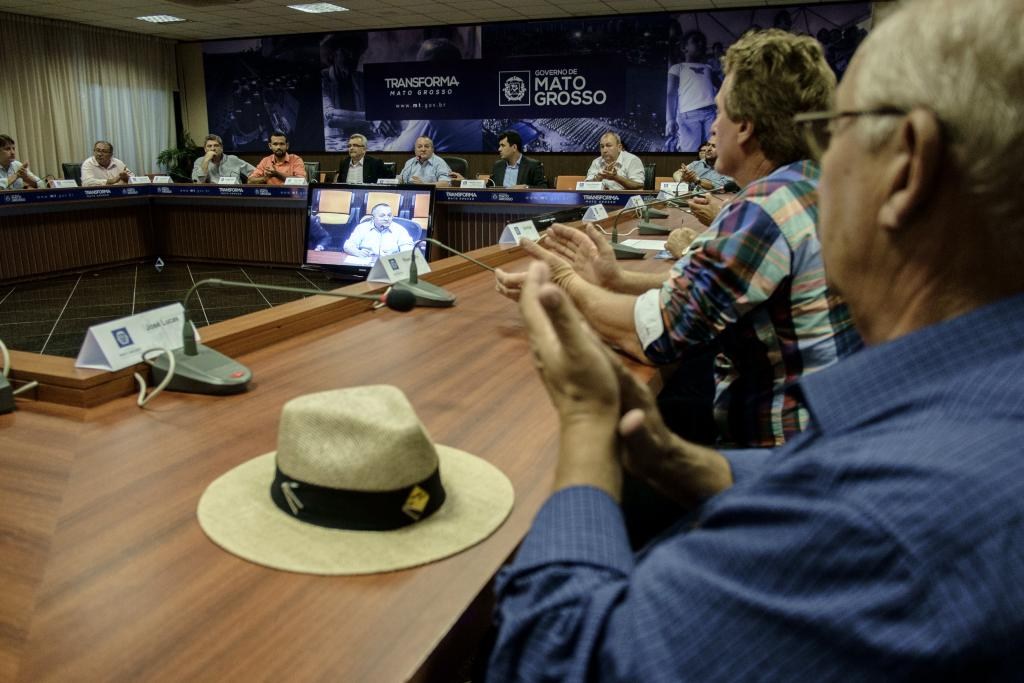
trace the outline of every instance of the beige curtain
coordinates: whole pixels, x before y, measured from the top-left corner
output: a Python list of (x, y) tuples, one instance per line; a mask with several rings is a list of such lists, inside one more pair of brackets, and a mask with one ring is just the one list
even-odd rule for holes
[(158, 152), (174, 144), (173, 92), (177, 83), (173, 41), (45, 19), (0, 13), (0, 30), (4, 36), (4, 45), (3, 92), (0, 96), (0, 132), (10, 135), (17, 141), (18, 158), (29, 163), (32, 170), (41, 177), (48, 173), (61, 178), (61, 162), (80, 162), (91, 155), (95, 140), (108, 140), (114, 145), (114, 154), (136, 172), (156, 172)]

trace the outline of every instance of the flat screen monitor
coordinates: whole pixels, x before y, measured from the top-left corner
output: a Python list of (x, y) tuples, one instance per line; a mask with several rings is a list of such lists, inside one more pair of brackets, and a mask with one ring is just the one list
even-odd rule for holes
[[(383, 185), (321, 184), (310, 186), (307, 195), (305, 246), (305, 265), (320, 267), (338, 279), (365, 280), (375, 262), (380, 256), (407, 250), (422, 239), (431, 236), (431, 222), (434, 200), (434, 187), (425, 185)], [(417, 245), (426, 259), (429, 253), (427, 241)]]

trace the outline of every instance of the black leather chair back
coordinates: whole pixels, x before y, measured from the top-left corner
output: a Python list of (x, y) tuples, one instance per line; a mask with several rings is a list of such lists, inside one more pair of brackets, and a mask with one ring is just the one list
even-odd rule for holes
[(320, 182), (320, 162), (304, 162), (304, 165), (307, 178), (307, 182)]
[(461, 174), (461, 175), (468, 178), (468, 162), (465, 158), (452, 156), (442, 156), (442, 158), (448, 165), (451, 170)]
[(63, 177), (66, 179), (71, 179), (75, 180), (76, 184), (81, 185), (81, 163), (61, 163)]
[(644, 190), (653, 190), (656, 176), (656, 163), (644, 163)]

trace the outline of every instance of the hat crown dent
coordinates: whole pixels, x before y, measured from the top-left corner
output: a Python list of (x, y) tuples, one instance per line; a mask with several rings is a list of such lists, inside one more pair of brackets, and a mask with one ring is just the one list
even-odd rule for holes
[(410, 486), (428, 478), (438, 466), (438, 456), (433, 443), (404, 394), (392, 386), (370, 386), (324, 392), (299, 397), (284, 404), (278, 434), (277, 467), (292, 479), (320, 486), (359, 491), (389, 491)]

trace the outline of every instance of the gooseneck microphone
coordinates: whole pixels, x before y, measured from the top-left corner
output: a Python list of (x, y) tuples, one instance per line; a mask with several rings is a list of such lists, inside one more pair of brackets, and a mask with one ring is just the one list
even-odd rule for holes
[[(618, 223), (624, 214), (631, 213), (629, 209), (623, 208), (616, 214), (611, 233), (611, 245), (617, 260), (633, 260), (645, 258), (646, 251), (625, 245), (619, 242)], [(669, 234), (673, 228), (660, 226), (643, 219), (637, 228), (640, 235)], [(647, 203), (638, 208), (642, 215), (645, 207), (669, 204), (675, 204), (680, 201), (684, 201), (689, 198), (705, 192), (701, 191), (666, 198)]]
[(494, 268), (433, 238), (425, 237), (417, 241), (414, 245), (410, 260), (409, 277), (407, 281), (401, 281), (393, 284), (393, 291), (411, 294), (414, 298), (417, 306), (446, 307), (454, 305), (455, 297), (448, 291), (438, 286), (419, 280), (418, 269), (415, 258), (415, 250), (420, 243), (428, 242), (444, 249), (489, 271), (494, 272)]
[[(193, 393), (224, 395), (244, 392), (253, 375), (247, 367), (211, 348), (197, 343), (188, 305), (193, 294), (202, 286), (232, 287), (250, 289), (283, 291), (295, 293), (365, 300), (381, 303), (393, 310), (402, 312), (411, 310), (416, 304), (415, 296), (390, 288), (381, 295), (342, 293), (305, 288), (232, 281), (213, 278), (198, 281), (188, 291), (183, 299), (183, 348), (173, 351), (175, 370), (165, 390)], [(170, 370), (170, 359), (164, 355), (150, 361), (155, 381), (160, 383)]]

